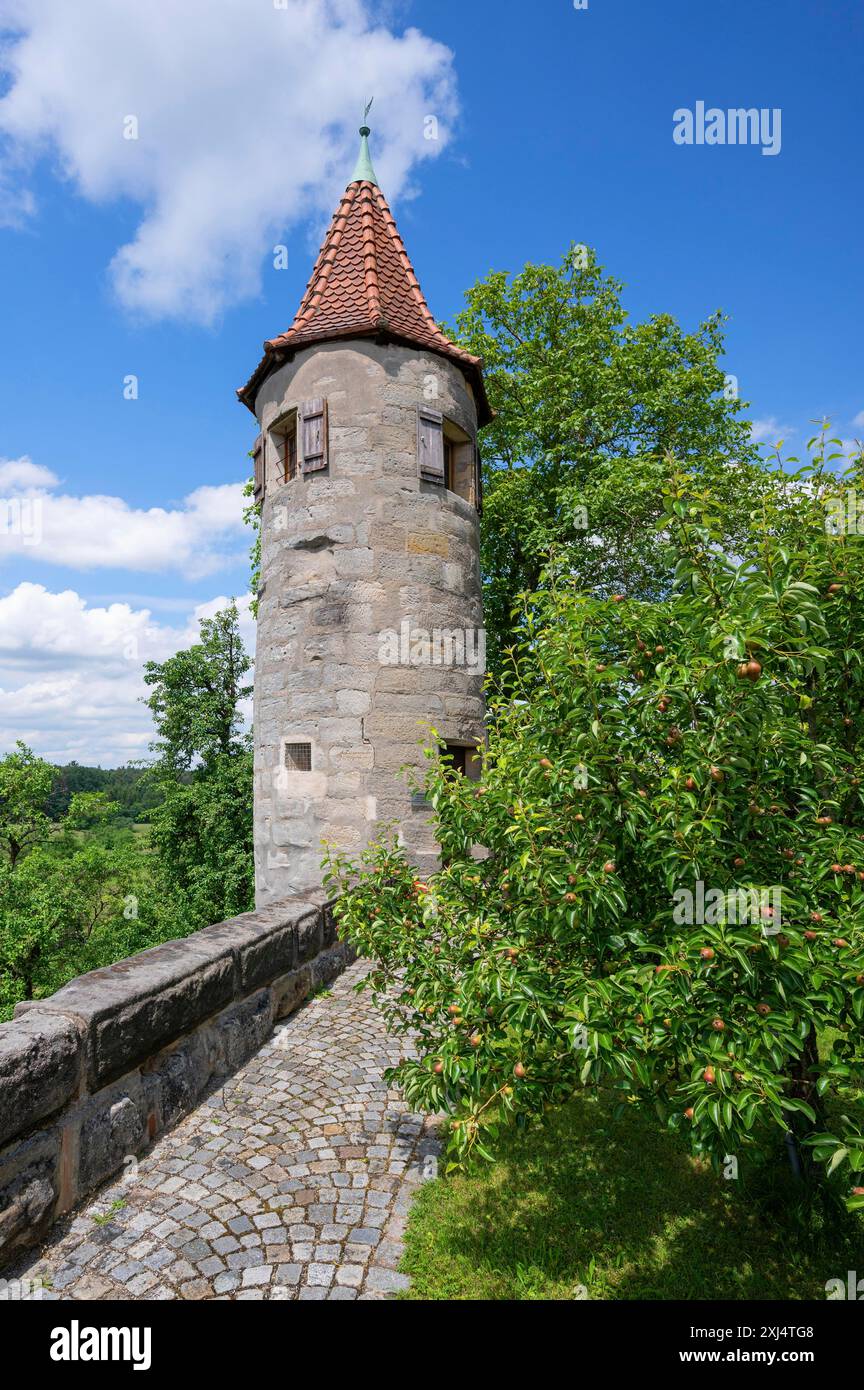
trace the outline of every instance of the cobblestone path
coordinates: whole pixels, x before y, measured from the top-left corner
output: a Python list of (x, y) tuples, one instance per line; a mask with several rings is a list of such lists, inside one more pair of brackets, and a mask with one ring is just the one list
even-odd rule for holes
[(405, 1054), (406, 1042), (389, 1036), (367, 996), (352, 990), (365, 967), (358, 962), (335, 981), (330, 994), (319, 996), (278, 1026), (261, 1051), (154, 1147), (120, 1180), (52, 1229), (46, 1245), (5, 1272), (7, 1278), (43, 1279), (45, 1299), (327, 1299), (386, 1298), (408, 1285), (398, 1269), (407, 1210), (437, 1148), (432, 1122), (406, 1112), (398, 1092), (382, 1081), (382, 1071)]

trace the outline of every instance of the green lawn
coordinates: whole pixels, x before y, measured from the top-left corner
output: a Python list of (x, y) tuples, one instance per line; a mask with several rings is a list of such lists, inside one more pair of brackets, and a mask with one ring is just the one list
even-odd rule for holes
[(857, 1268), (864, 1276), (864, 1219), (808, 1210), (784, 1168), (745, 1173), (737, 1182), (727, 1182), (688, 1157), (649, 1115), (633, 1110), (615, 1121), (610, 1102), (596, 1099), (579, 1099), (529, 1132), (508, 1131), (500, 1140), (498, 1162), (426, 1183), (412, 1209), (402, 1269), (412, 1277), (410, 1299), (574, 1299), (581, 1284), (591, 1299), (655, 1300), (678, 1299), (825, 1299), (825, 1281)]

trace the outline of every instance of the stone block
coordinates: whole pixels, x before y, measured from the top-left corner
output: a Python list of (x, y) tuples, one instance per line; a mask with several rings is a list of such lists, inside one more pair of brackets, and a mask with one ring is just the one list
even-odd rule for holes
[(366, 735), (376, 746), (376, 767), (379, 762), (379, 754), (386, 755), (387, 747), (399, 743), (410, 746), (415, 750), (419, 744), (429, 742), (428, 728), (429, 720), (415, 714), (396, 715), (390, 712), (378, 714), (377, 709), (365, 720), (364, 726)]
[(345, 601), (333, 601), (328, 603), (324, 603), (315, 608), (310, 616), (310, 620), (313, 625), (320, 628), (343, 628), (347, 626), (350, 614), (349, 604)]
[(267, 673), (262, 672), (259, 679), (260, 686), (259, 695), (279, 695), (284, 699), (284, 691), (286, 687), (286, 680), (284, 668), (280, 667)]
[(306, 486), (310, 503), (314, 503), (323, 496), (329, 498), (354, 496), (355, 487), (349, 480), (336, 478), (308, 480)]
[(321, 720), (318, 731), (321, 742), (325, 748), (335, 744), (356, 747), (366, 742), (364, 735), (364, 723), (362, 718), (358, 716), (342, 716)]
[(343, 578), (355, 576), (362, 579), (367, 575), (375, 573), (375, 551), (370, 549), (361, 549), (359, 545), (349, 550), (335, 550), (336, 574), (340, 574)]
[(351, 631), (368, 631), (372, 624), (372, 609), (370, 604), (360, 601), (353, 603), (343, 600), (333, 600), (333, 602), (314, 608), (309, 616), (309, 628), (329, 629), (338, 627)]
[(312, 975), (311, 968), (307, 963), (274, 981), (271, 987), (274, 1020), (278, 1020), (292, 1013), (308, 996), (312, 989)]
[(332, 713), (334, 703), (332, 694), (328, 690), (317, 689), (310, 692), (291, 692), (291, 705), (292, 715), (306, 721), (313, 720), (319, 716), (325, 716)]
[(364, 779), (361, 773), (343, 773), (333, 774), (330, 779), (329, 788), (331, 798), (339, 799), (350, 797), (356, 798), (362, 794), (365, 786)]
[[(375, 704), (376, 713), (380, 715), (391, 711), (396, 715), (414, 711), (418, 717), (438, 723), (438, 716), (444, 711), (444, 705), (440, 696), (428, 690), (424, 693), (415, 693), (409, 694), (402, 691), (383, 691), (378, 694)], [(439, 669), (437, 684), (443, 684)]]
[[(308, 805), (310, 801), (326, 796), (327, 790), (326, 774), (317, 771), (303, 772), (291, 770), (283, 765), (273, 770), (273, 790), (280, 802), (286, 798), (290, 800), (304, 799)], [(299, 723), (292, 730), (296, 737), (303, 738), (305, 731)]]
[(218, 1031), (222, 1046), (226, 1071), (234, 1071), (260, 1048), (270, 1033), (273, 1021), (271, 994), (269, 989), (262, 989), (249, 998), (242, 1000), (223, 1012), (213, 1026)]
[[(359, 848), (365, 843), (367, 836), (367, 826), (362, 822), (340, 822), (331, 821), (324, 824), (321, 831), (322, 842), (332, 846), (337, 851), (355, 850)], [(342, 803), (338, 803), (334, 810), (341, 809)]]
[(236, 931), (239, 966), (239, 994), (246, 995), (294, 967), (297, 962), (296, 945), (298, 923), (308, 915), (310, 910), (305, 904), (278, 904), (274, 907), (243, 915), (223, 925)]
[(347, 772), (371, 770), (374, 766), (374, 750), (371, 744), (365, 744), (358, 747), (346, 747), (338, 746), (330, 748), (329, 753), (330, 762), (339, 772)]
[(314, 816), (294, 818), (283, 820), (280, 816), (272, 823), (272, 841), (275, 846), (286, 848), (295, 847), (308, 849), (317, 844), (319, 838)]
[(313, 990), (317, 990), (331, 983), (356, 957), (352, 947), (347, 943), (338, 943), (327, 950), (320, 953), (312, 963)]
[(91, 1191), (123, 1167), (125, 1159), (140, 1153), (148, 1141), (148, 1103), (141, 1077), (136, 1073), (119, 1083), (107, 1088), (87, 1100), (82, 1108), (79, 1122), (77, 1188), (82, 1194)]
[[(338, 661), (347, 649), (348, 641), (347, 635), (339, 631), (325, 636), (316, 636), (303, 643), (302, 648), (303, 662), (311, 665), (313, 671), (318, 663), (330, 663), (334, 661)], [(293, 671), (288, 674), (286, 688), (293, 689), (292, 679), (302, 673)]]
[(407, 536), (406, 548), (409, 553), (423, 555), (433, 555), (448, 558), (450, 551), (450, 543), (447, 536), (433, 531), (409, 532)]
[(319, 528), (304, 532), (293, 537), (288, 543), (288, 547), (293, 550), (316, 552), (325, 549), (331, 549), (337, 545), (351, 543), (354, 539), (354, 527), (346, 523), (335, 523), (325, 528)]
[(62, 1016), (32, 1013), (0, 1026), (0, 1146), (15, 1135), (23, 1134), (39, 1121), (59, 1110), (77, 1091), (80, 1079), (82, 1049), (78, 1029), (73, 1021)]
[(328, 585), (325, 580), (314, 584), (291, 586), (283, 589), (279, 594), (279, 608), (284, 609), (290, 609), (300, 604), (304, 604), (310, 600), (322, 597), (327, 593)]
[(17, 1005), (16, 1018), (26, 1015), (60, 1015), (80, 1022), (87, 1030), (87, 1080), (92, 1092), (132, 1069), (174, 1039), (186, 1033), (231, 1001), (237, 989), (235, 947), (226, 940), (228, 924), (222, 923), (180, 940), (161, 945), (73, 980), (48, 999)]
[(47, 1229), (53, 1217), (59, 1191), (60, 1137), (56, 1128), (34, 1133), (29, 1139), (16, 1142), (0, 1152), (0, 1266), (7, 1261), (15, 1251), (39, 1240)]
[(337, 710), (340, 714), (353, 715), (362, 715), (368, 712), (371, 707), (371, 699), (370, 694), (363, 690), (351, 689), (338, 690), (336, 697)]
[(272, 848), (267, 849), (260, 866), (266, 875), (265, 883), (278, 882), (280, 886), (279, 897), (303, 892), (308, 888), (308, 884), (316, 879), (320, 881), (320, 865), (322, 854), (321, 849), (305, 850), (293, 848), (288, 852)]
[(338, 927), (335, 910), (335, 905), (332, 901), (324, 904), (322, 908), (323, 930), (323, 944), (325, 948), (332, 946), (337, 940), (338, 934)]
[(303, 963), (311, 960), (320, 952), (323, 942), (323, 921), (320, 909), (306, 913), (297, 926), (297, 963)]
[(224, 1055), (221, 1035), (216, 1030), (202, 1029), (192, 1034), (176, 1047), (166, 1051), (155, 1060), (151, 1073), (158, 1086), (158, 1129), (168, 1128), (192, 1109), (213, 1076), (224, 1073)]

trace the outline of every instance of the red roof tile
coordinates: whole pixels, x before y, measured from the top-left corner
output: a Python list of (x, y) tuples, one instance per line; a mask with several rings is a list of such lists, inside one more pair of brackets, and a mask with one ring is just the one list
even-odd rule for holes
[(264, 343), (265, 355), (245, 386), (236, 394), (252, 410), (259, 385), (295, 349), (319, 342), (348, 337), (373, 337), (426, 348), (456, 361), (473, 385), (480, 425), (492, 418), (482, 381), (481, 360), (453, 344), (435, 324), (386, 200), (377, 184), (364, 180), (350, 183), (325, 238), (302, 301), (290, 330)]

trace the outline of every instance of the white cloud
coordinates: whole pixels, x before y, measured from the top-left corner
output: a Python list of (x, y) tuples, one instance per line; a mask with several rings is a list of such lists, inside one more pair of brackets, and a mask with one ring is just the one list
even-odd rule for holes
[[(412, 168), (444, 147), (456, 104), (451, 52), (413, 27), (398, 35), (374, 20), (372, 0), (185, 0), (175, 5), (118, 5), (116, 0), (76, 0), (76, 4), (45, 4), (43, 0), (0, 0), (0, 24), (13, 32), (0, 51), (0, 73), (10, 85), (0, 102), (0, 135), (6, 137), (0, 176), (0, 218), (16, 226), (34, 210), (27, 178), (37, 158), (48, 156), (61, 176), (92, 203), (127, 198), (143, 209), (134, 239), (117, 250), (110, 268), (114, 287), (124, 306), (153, 317), (174, 316), (212, 320), (223, 307), (258, 292), (262, 260), (288, 228), (305, 218), (331, 212), (352, 171), (363, 104), (374, 93), (375, 167), (389, 198), (409, 189)], [(424, 139), (424, 116), (438, 119), (438, 139)], [(124, 138), (124, 120), (136, 119), (138, 139)]]
[(0, 495), (26, 495), (45, 491), (59, 485), (59, 479), (50, 469), (33, 463), (27, 455), (15, 460), (0, 459)]
[(753, 421), (751, 425), (751, 437), (754, 442), (765, 442), (772, 445), (788, 438), (796, 433), (794, 427), (780, 423), (776, 417), (769, 417)]
[[(160, 661), (197, 640), (199, 618), (212, 615), (229, 601), (223, 596), (195, 606), (187, 605), (186, 622), (178, 627), (158, 623), (147, 609), (135, 609), (125, 602), (95, 608), (74, 591), (51, 592), (39, 584), (23, 583), (0, 601), (0, 752), (9, 749), (19, 737), (52, 762), (71, 761), (111, 766), (146, 757), (153, 730), (150, 715), (142, 700), (149, 691), (143, 680), (143, 663), (148, 660)], [(247, 596), (238, 602), (241, 614), (241, 630), (247, 650), (254, 654), (254, 626)]]
[(244, 506), (243, 483), (201, 487), (188, 494), (177, 507), (133, 508), (120, 497), (105, 495), (72, 496), (55, 492), (60, 483), (53, 473), (25, 456), (17, 460), (0, 460), (0, 560), (18, 555), (33, 561), (85, 570), (115, 568), (147, 572), (179, 572), (191, 578), (203, 577), (226, 565), (244, 563), (251, 537), (241, 518)]
[(864, 409), (856, 414), (852, 422), (853, 426), (864, 429)]

